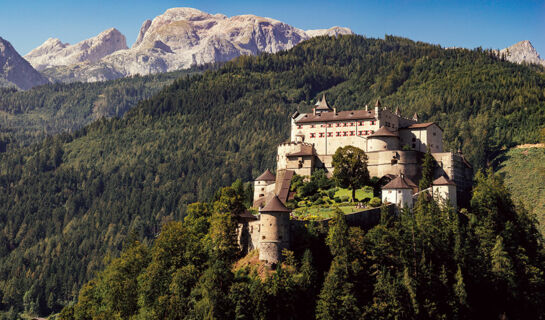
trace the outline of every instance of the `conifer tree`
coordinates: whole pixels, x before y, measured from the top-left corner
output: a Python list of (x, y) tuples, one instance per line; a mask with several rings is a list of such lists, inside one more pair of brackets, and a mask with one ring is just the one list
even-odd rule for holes
[(435, 161), (432, 155), (431, 154), (429, 147), (428, 149), (424, 156), (421, 172), (422, 172), (422, 177), (419, 183), (419, 190), (423, 190), (428, 188), (431, 187), (433, 180), (433, 176)]

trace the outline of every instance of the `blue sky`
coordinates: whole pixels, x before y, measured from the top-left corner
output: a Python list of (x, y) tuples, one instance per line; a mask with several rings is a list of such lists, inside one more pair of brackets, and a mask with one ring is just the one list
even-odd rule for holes
[(186, 1), (160, 0), (93, 0), (89, 1), (47, 0), (0, 0), (0, 36), (11, 42), (20, 54), (24, 55), (50, 37), (60, 38), (64, 42), (74, 43), (93, 36), (110, 27), (115, 27), (125, 35), (129, 46), (135, 41), (142, 22), (147, 19), (151, 19), (172, 7), (192, 7), (211, 13), (222, 13), (227, 15), (252, 14), (274, 18), (303, 29), (325, 28), (334, 25), (347, 26), (360, 35), (383, 38), (385, 34), (399, 35), (413, 39), (447, 46), (495, 48), (503, 48), (522, 40), (530, 40), (545, 59), (545, 1), (346, 1), (342, 0), (330, 1), (319, 0), (311, 1), (278, 0), (274, 1)]

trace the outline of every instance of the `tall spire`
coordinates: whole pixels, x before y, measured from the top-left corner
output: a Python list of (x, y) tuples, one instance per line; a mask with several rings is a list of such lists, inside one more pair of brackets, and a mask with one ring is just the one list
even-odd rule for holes
[(326, 100), (325, 93), (324, 93), (321, 100), (319, 104), (316, 108), (317, 111), (330, 111), (332, 110), (328, 105)]
[(399, 108), (400, 107), (396, 107), (395, 113), (397, 116), (401, 116)]
[(382, 105), (380, 101), (380, 98), (378, 98), (376, 102), (375, 107), (376, 107), (380, 108)]
[(413, 116), (412, 120), (417, 121), (418, 121), (418, 116), (416, 112), (415, 112)]

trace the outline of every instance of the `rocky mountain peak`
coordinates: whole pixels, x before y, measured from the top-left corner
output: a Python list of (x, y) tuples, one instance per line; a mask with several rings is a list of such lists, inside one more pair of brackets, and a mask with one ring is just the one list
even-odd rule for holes
[(19, 88), (26, 90), (38, 85), (47, 84), (49, 81), (32, 67), (26, 60), (22, 58), (8, 41), (0, 37), (0, 83), (4, 84), (9, 83), (13, 84)]
[(504, 56), (506, 60), (516, 63), (525, 63), (540, 64), (545, 66), (545, 60), (541, 59), (541, 58), (537, 51), (533, 46), (529, 40), (523, 40), (507, 48), (500, 50), (499, 53), (500, 56)]
[(51, 38), (45, 41), (42, 45), (28, 53), (25, 57), (37, 70), (43, 70), (50, 67), (70, 65), (83, 62), (88, 62), (93, 63), (98, 61), (104, 57), (118, 50), (127, 49), (126, 40), (125, 36), (115, 28), (111, 28), (102, 32), (96, 36), (73, 45), (66, 43), (62, 43), (59, 39)]

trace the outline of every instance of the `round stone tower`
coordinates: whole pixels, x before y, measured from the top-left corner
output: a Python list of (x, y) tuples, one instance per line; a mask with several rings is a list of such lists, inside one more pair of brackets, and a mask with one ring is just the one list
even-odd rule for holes
[(274, 174), (268, 169), (256, 179), (255, 178), (254, 185), (254, 196), (253, 200), (255, 204), (259, 199), (264, 198), (266, 194), (274, 190), (274, 186), (276, 178)]
[(399, 150), (399, 136), (397, 132), (390, 131), (384, 127), (380, 127), (379, 130), (368, 137), (368, 141), (367, 150), (368, 152), (390, 150)]
[(288, 210), (275, 194), (260, 211), (260, 222), (261, 226), (259, 244), (259, 260), (266, 262), (268, 264), (274, 264), (279, 263), (282, 259), (282, 250), (289, 248), (290, 224), (290, 210)]

